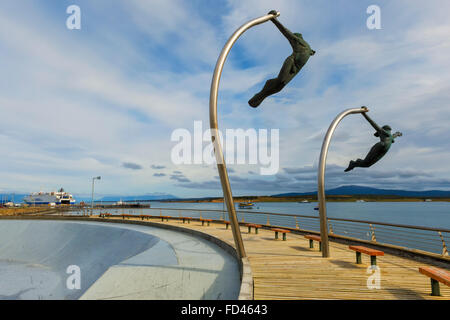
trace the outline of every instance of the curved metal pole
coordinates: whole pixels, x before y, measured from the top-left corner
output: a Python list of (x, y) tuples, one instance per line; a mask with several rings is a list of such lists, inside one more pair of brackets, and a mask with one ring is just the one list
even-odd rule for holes
[(276, 15), (267, 15), (257, 18), (246, 23), (239, 28), (234, 33), (229, 39), (223, 48), (216, 64), (211, 85), (209, 105), (211, 134), (214, 147), (217, 165), (223, 191), (224, 197), (227, 207), (234, 240), (236, 248), (239, 258), (247, 257), (245, 251), (240, 231), (228, 176), (224, 158), (218, 132), (217, 109), (218, 90), (222, 71), (228, 54), (236, 41), (245, 31), (254, 26), (265, 22), (280, 15), (278, 11)]
[(328, 237), (328, 228), (326, 208), (325, 191), (325, 179), (326, 159), (328, 151), (332, 136), (337, 126), (341, 120), (345, 117), (350, 114), (362, 113), (370, 111), (365, 106), (360, 108), (356, 108), (348, 109), (339, 114), (333, 121), (330, 126), (327, 132), (324, 140), (322, 146), (318, 170), (318, 198), (319, 206), (320, 224), (320, 228), (322, 251), (322, 257), (330, 257)]

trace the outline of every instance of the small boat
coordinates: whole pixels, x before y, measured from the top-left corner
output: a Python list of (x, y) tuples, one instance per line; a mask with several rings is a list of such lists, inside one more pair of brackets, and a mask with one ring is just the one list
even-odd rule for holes
[(299, 202), (297, 203), (309, 203), (309, 201), (308, 200), (304, 200)]
[(356, 202), (363, 203), (361, 202), (365, 202), (365, 200), (356, 200)]
[(239, 208), (244, 209), (251, 209), (254, 205), (254, 203), (248, 202), (243, 202), (239, 203)]

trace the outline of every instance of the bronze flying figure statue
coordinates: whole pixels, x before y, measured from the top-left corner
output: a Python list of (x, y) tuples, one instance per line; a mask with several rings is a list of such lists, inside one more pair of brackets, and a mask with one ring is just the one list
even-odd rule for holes
[(370, 150), (365, 159), (358, 159), (355, 161), (351, 160), (347, 169), (343, 170), (346, 172), (352, 170), (356, 167), (370, 167), (383, 157), (387, 153), (391, 146), (391, 144), (395, 142), (394, 139), (399, 136), (403, 136), (401, 132), (397, 132), (391, 135), (391, 126), (386, 125), (381, 128), (365, 113), (361, 113), (372, 126), (376, 131), (374, 135), (380, 138), (380, 142), (376, 143)]
[[(250, 106), (257, 108), (265, 98), (282, 90), (287, 83), (289, 83), (308, 61), (309, 57), (315, 54), (315, 52), (303, 38), (301, 33), (293, 33), (286, 28), (275, 18), (271, 19), (271, 20), (280, 31), (288, 40), (292, 47), (293, 53), (288, 57), (286, 59), (277, 77), (273, 79), (268, 80), (261, 91), (253, 96), (248, 102)], [(268, 14), (276, 14), (276, 10), (272, 10)]]

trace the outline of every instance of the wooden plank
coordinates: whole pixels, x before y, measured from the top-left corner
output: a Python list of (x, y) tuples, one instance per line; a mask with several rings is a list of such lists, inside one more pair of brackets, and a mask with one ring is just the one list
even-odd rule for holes
[(321, 242), (321, 237), (316, 235), (305, 235), (304, 238), (317, 241)]
[(419, 272), (431, 278), (444, 284), (448, 286), (450, 286), (450, 273), (444, 270), (438, 268), (432, 267), (419, 267)]
[(286, 229), (272, 228), (271, 229), (272, 231), (284, 233), (290, 233), (291, 231)]
[(369, 248), (362, 246), (349, 246), (349, 249), (366, 254), (372, 256), (383, 256), (384, 254), (384, 252), (382, 251)]

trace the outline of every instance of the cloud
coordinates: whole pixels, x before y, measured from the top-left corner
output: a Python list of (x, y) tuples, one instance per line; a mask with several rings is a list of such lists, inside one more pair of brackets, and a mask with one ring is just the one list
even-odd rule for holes
[[(437, 177), (427, 172), (405, 169), (392, 171), (388, 170), (357, 168), (348, 173), (343, 172), (345, 168), (335, 165), (328, 165), (326, 171), (326, 189), (338, 187), (342, 185), (363, 185), (389, 189), (401, 188), (409, 190), (424, 190), (432, 188), (433, 185), (445, 186), (450, 180)], [(231, 186), (233, 190), (245, 191), (246, 194), (272, 194), (284, 192), (312, 192), (317, 190), (317, 167), (309, 167), (287, 168), (283, 168), (284, 173), (280, 173), (271, 178), (256, 177), (244, 177), (233, 175), (229, 176)], [(220, 189), (221, 185), (218, 179), (199, 182), (195, 182), (178, 185), (185, 188), (200, 189)]]
[(124, 162), (123, 164), (122, 162), (122, 167), (129, 169), (136, 170), (141, 170), (143, 167), (140, 165), (135, 163), (129, 162)]
[(160, 165), (151, 165), (151, 168), (154, 169), (162, 169), (166, 168), (166, 166)]
[(175, 180), (175, 181), (183, 183), (188, 183), (192, 181), (190, 180), (184, 176), (184, 174), (180, 171), (174, 171), (172, 175), (170, 177), (171, 180)]
[(202, 190), (213, 189), (217, 190), (221, 189), (221, 187), (220, 182), (210, 180), (212, 181), (195, 182), (185, 183), (177, 186), (180, 186), (184, 188), (195, 189)]
[(162, 173), (154, 173), (153, 176), (158, 177), (163, 177), (167, 175), (163, 173)]
[(283, 168), (284, 171), (289, 174), (309, 173), (313, 172), (314, 168), (312, 167), (304, 167), (300, 168)]
[(170, 178), (171, 180), (175, 180), (175, 181), (183, 183), (188, 183), (192, 181), (187, 178), (183, 176), (173, 175), (171, 175)]

